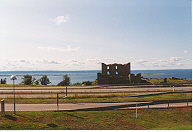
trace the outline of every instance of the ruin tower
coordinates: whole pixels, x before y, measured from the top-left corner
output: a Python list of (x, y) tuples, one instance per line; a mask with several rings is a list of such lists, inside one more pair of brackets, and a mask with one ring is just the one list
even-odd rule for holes
[(126, 64), (116, 64), (118, 63), (111, 64), (107, 64), (103, 63), (101, 64), (102, 72), (103, 73), (97, 73), (97, 76), (98, 84), (122, 84), (134, 82), (139, 82), (140, 84), (141, 80), (141, 76), (140, 76), (141, 74), (135, 76), (134, 74), (130, 75), (131, 74), (130, 71), (130, 62)]

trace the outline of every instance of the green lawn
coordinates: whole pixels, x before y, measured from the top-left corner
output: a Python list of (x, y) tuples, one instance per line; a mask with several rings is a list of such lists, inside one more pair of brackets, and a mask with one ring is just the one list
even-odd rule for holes
[[(178, 79), (177, 80), (173, 79), (175, 80), (167, 79), (167, 83), (192, 83), (192, 80), (186, 80), (184, 79), (185, 80)], [(164, 82), (164, 79), (160, 78), (153, 78), (151, 79), (147, 79), (152, 83), (159, 83)]]
[(185, 108), (180, 108), (158, 109), (138, 109), (138, 120), (135, 116), (136, 112), (135, 110), (119, 110), (97, 111), (87, 111), (65, 112), (17, 112), (17, 115), (13, 115), (13, 112), (6, 112), (6, 116), (0, 117), (0, 130), (16, 129), (27, 130), (33, 129), (34, 130), (40, 129), (39, 130), (49, 129), (54, 130), (52, 129), (77, 130), (147, 130), (151, 129), (166, 130), (192, 130), (192, 107), (183, 107)]

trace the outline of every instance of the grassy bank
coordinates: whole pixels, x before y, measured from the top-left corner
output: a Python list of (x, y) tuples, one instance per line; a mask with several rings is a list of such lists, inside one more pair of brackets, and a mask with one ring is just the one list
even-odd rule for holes
[[(182, 79), (167, 79), (167, 83), (178, 83), (176, 84), (181, 83), (192, 83), (192, 80)], [(151, 78), (153, 79), (148, 79), (149, 82), (154, 83), (163, 83), (164, 81), (164, 79), (162, 78)]]
[[(62, 86), (48, 85), (30, 85), (18, 84), (14, 84), (14, 87), (60, 87)], [(13, 87), (13, 84), (0, 84), (0, 87)]]
[[(91, 103), (108, 102), (122, 102), (139, 101), (148, 101), (165, 100), (169, 100), (186, 99), (190, 99), (192, 98), (192, 94), (186, 94), (178, 93), (180, 94), (175, 94), (159, 95), (155, 96), (137, 97), (120, 97), (120, 94), (117, 98), (117, 96), (113, 94), (103, 95), (76, 95), (71, 97), (63, 98), (66, 95), (64, 93), (63, 97), (60, 94), (59, 103)], [(47, 98), (46, 97), (34, 98), (16, 98), (16, 103), (56, 103), (56, 94), (55, 96)], [(13, 98), (5, 98), (5, 102), (8, 103), (13, 103)], [(1, 101), (4, 98), (0, 98)]]
[(184, 108), (159, 109), (142, 109), (138, 110), (138, 119), (136, 119), (135, 114), (136, 110), (120, 110), (98, 111), (90, 111), (68, 112), (17, 112), (17, 115), (13, 115), (13, 112), (6, 112), (6, 116), (0, 117), (1, 122), (0, 123), (0, 129), (5, 130), (11, 129), (22, 130), (28, 130), (32, 129), (34, 130), (41, 129), (39, 130), (49, 129), (54, 130), (52, 129), (79, 130), (146, 130), (150, 129), (167, 130), (192, 130), (192, 107), (186, 107)]

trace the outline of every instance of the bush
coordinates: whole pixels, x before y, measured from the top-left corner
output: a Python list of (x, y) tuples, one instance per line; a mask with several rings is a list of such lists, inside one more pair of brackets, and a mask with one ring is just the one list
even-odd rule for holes
[(28, 75), (24, 75), (23, 79), (22, 77), (23, 81), (20, 83), (27, 85), (31, 85), (32, 83), (32, 76), (27, 74)]
[(6, 84), (6, 78), (3, 79), (5, 80), (1, 79), (1, 84)]
[[(41, 85), (46, 85), (52, 83), (48, 80), (50, 79), (46, 76), (48, 75), (44, 75), (40, 78), (39, 82), (40, 80)], [(38, 82), (39, 84), (38, 80), (35, 82), (37, 86)]]
[(93, 84), (91, 85), (97, 85), (98, 84), (98, 80), (97, 79), (91, 83)]
[(86, 81), (82, 82), (82, 84), (86, 85), (89, 86), (87, 85), (92, 85), (92, 81)]
[(73, 86), (79, 86), (83, 85), (79, 82), (75, 83), (74, 82)]
[(63, 80), (59, 83), (56, 85), (61, 86), (69, 86), (70, 84), (70, 76), (69, 78), (67, 74), (66, 74), (64, 75), (63, 76)]

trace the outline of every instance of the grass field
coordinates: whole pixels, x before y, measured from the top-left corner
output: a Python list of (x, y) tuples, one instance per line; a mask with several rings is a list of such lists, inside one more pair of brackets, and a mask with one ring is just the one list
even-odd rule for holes
[[(116, 110), (96, 111), (92, 111), (58, 112), (19, 112), (15, 115), (13, 115), (13, 112), (6, 112), (4, 116), (0, 116), (0, 130), (46, 130), (44, 129), (52, 130), (153, 130), (192, 130), (192, 107), (185, 107), (183, 108), (176, 108), (154, 109), (138, 109), (138, 119), (136, 119), (136, 110)], [(154, 96), (138, 97), (120, 97), (131, 95), (131, 93), (121, 93), (121, 96), (114, 93), (96, 94), (91, 95), (79, 93), (74, 94), (76, 95), (70, 97), (64, 98), (66, 94), (60, 94), (59, 103), (88, 103), (111, 102), (120, 102), (143, 101), (171, 100), (184, 99), (192, 99), (192, 93), (186, 94), (182, 93), (161, 95)], [(57, 103), (56, 94), (51, 97), (38, 97), (34, 98), (16, 97), (16, 103)], [(13, 103), (13, 97), (9, 98), (5, 98), (5, 103)], [(1, 100), (4, 98), (0, 98)]]
[[(167, 83), (192, 83), (192, 80), (188, 80), (184, 79), (185, 80), (177, 79), (178, 80), (172, 79), (174, 80), (170, 79), (167, 79)], [(148, 79), (149, 82), (154, 83), (161, 83), (162, 82), (163, 84), (164, 80), (163, 78), (151, 78), (153, 79)]]
[[(59, 103), (92, 103), (109, 102), (122, 102), (139, 101), (151, 101), (164, 100), (168, 100), (185, 99), (190, 99), (192, 98), (192, 94), (187, 94), (177, 93), (179, 94), (175, 94), (159, 95), (155, 96), (137, 97), (120, 97), (112, 96), (111, 94), (107, 95), (83, 95), (85, 96), (78, 95), (71, 97), (64, 98), (60, 97), (59, 99)], [(56, 103), (56, 95), (54, 96), (53, 94), (53, 97), (45, 98), (39, 97), (41, 98), (16, 98), (16, 103)], [(5, 102), (8, 103), (13, 103), (13, 98), (5, 98)], [(1, 101), (4, 98), (0, 98)], [(65, 94), (64, 95), (65, 97)]]
[(136, 111), (134, 110), (120, 110), (98, 111), (87, 111), (65, 112), (19, 112), (15, 115), (13, 115), (13, 112), (6, 112), (6, 116), (0, 117), (0, 130), (29, 130), (34, 129), (32, 130), (37, 130), (52, 129), (50, 130), (58, 129), (63, 130), (61, 129), (68, 130), (148, 130), (152, 129), (163, 130), (192, 130), (192, 107), (185, 107), (183, 108), (157, 109), (142, 109), (138, 110), (138, 120), (135, 115)]
[[(167, 79), (167, 83), (170, 84), (168, 83), (181, 84), (187, 84), (185, 83), (191, 84), (192, 82), (192, 80), (184, 79)], [(15, 84), (14, 86), (17, 87), (61, 87), (63, 86), (49, 85), (29, 85), (19, 84)], [(163, 83), (164, 81), (164, 79), (162, 78), (153, 78), (149, 79), (142, 79), (145, 80), (148, 82), (153, 83)], [(13, 86), (13, 84), (0, 84), (0, 87), (13, 87)], [(73, 85), (73, 84), (69, 86), (82, 86), (81, 82), (80, 85)], [(101, 86), (110, 86), (108, 85), (98, 85)], [(96, 86), (97, 86), (97, 84), (93, 84)]]

